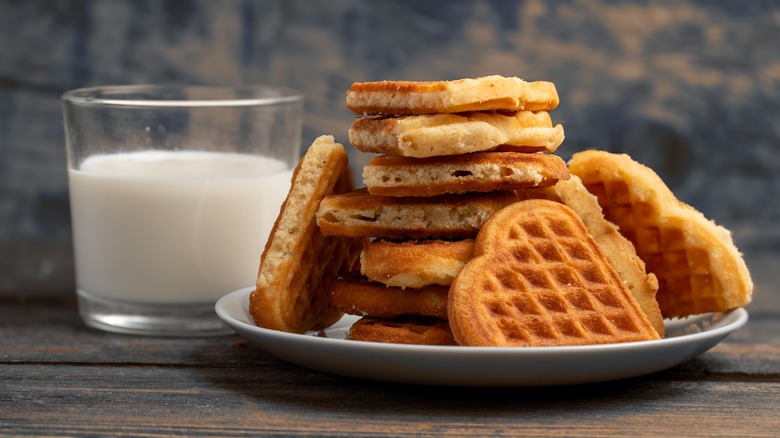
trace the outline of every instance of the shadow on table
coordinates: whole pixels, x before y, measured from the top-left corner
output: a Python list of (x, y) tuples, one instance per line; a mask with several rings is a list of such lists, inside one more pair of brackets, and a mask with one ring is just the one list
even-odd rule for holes
[(574, 415), (597, 411), (603, 414), (614, 408), (623, 414), (634, 409), (648, 409), (648, 405), (666, 406), (668, 401), (690, 393), (691, 388), (683, 382), (679, 384), (666, 380), (658, 380), (664, 373), (643, 377), (603, 383), (554, 387), (493, 388), (412, 385), (358, 379), (322, 373), (290, 364), (250, 347), (252, 356), (262, 357), (262, 364), (228, 369), (198, 368), (208, 383), (224, 390), (237, 393), (259, 404), (281, 404), (292, 410), (346, 417), (353, 414), (416, 416), (448, 416), (491, 417), (529, 413), (544, 413)]

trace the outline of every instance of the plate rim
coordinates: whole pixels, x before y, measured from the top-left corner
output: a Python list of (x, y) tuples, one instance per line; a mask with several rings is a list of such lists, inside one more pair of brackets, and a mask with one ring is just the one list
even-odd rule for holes
[[(299, 342), (330, 343), (346, 348), (365, 348), (397, 351), (402, 350), (446, 353), (451, 354), (461, 354), (488, 353), (501, 355), (566, 354), (579, 354), (589, 352), (631, 350), (637, 348), (663, 348), (727, 335), (745, 325), (749, 318), (748, 312), (742, 307), (723, 312), (716, 312), (690, 316), (692, 325), (695, 319), (701, 320), (713, 315), (723, 315), (721, 319), (733, 319), (711, 329), (706, 329), (693, 333), (655, 340), (589, 345), (560, 346), (518, 347), (450, 346), (439, 346), (396, 344), (362, 341), (340, 339), (317, 336), (311, 332), (301, 334), (284, 332), (261, 327), (243, 320), (235, 318), (226, 308), (227, 304), (240, 300), (239, 304), (248, 317), (248, 309), (244, 305), (244, 301), (248, 305), (249, 294), (255, 287), (249, 286), (229, 293), (220, 298), (215, 305), (215, 310), (218, 316), (235, 330), (235, 325), (252, 332), (283, 339), (291, 339)], [(684, 321), (684, 318), (663, 321), (665, 325)], [(332, 327), (344, 321), (344, 317), (331, 326)]]

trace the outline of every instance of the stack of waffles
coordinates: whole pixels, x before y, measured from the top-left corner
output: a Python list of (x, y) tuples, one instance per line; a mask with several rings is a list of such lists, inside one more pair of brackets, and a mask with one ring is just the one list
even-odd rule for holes
[[(250, 297), (250, 312), (258, 326), (297, 333), (325, 328), (345, 313), (361, 317), (350, 328), (350, 340), (433, 345), (512, 346), (576, 345), (660, 339), (664, 334), (663, 317), (730, 309), (749, 303), (753, 283), (727, 231), (695, 221), (695, 230), (686, 234), (682, 221), (693, 217), (668, 191), (664, 193), (639, 163), (612, 160), (615, 154), (576, 154), (570, 168), (554, 153), (563, 142), (563, 127), (553, 124), (548, 113), (559, 104), (554, 84), (488, 75), (477, 79), (433, 82), (386, 81), (354, 84), (347, 93), (347, 107), (359, 116), (348, 133), (351, 144), (361, 152), (379, 154), (363, 168), (364, 187), (353, 191), (347, 169), (346, 150), (328, 135), (317, 139), (297, 166), (289, 193), (262, 257), (256, 289)], [(703, 254), (702, 245), (718, 243), (718, 255)], [(684, 243), (659, 245), (676, 232)], [(694, 245), (688, 252), (679, 246)]]
[(346, 194), (327, 197), (320, 206), (317, 223), (324, 235), (365, 238), (371, 240), (360, 256), (360, 271), (343, 276), (332, 284), (329, 300), (344, 313), (362, 316), (350, 329), (350, 339), (423, 344), (454, 344), (466, 341), (449, 327), (450, 314), (459, 314), (450, 304), (450, 288), (459, 272), (474, 256), (475, 240), (484, 223), (496, 212), (518, 201), (516, 190), (542, 190), (570, 178), (565, 164), (554, 152), (562, 144), (564, 136), (562, 125), (553, 125), (549, 112), (558, 105), (558, 97), (554, 84), (547, 82), (526, 82), (520, 79), (492, 76), (446, 82), (405, 82), (391, 81), (354, 84), (347, 93), (347, 106), (359, 116), (348, 133), (351, 144), (362, 152), (379, 154), (362, 170), (365, 188)]

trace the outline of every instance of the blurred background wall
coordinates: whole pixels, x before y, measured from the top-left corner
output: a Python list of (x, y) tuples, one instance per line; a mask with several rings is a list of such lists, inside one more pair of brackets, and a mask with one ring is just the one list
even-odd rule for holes
[[(331, 134), (344, 143), (354, 116), (343, 105), (346, 90), (352, 82), (388, 79), (437, 80), (495, 74), (555, 82), (562, 104), (551, 114), (554, 122), (563, 124), (567, 138), (558, 153), (566, 159), (578, 150), (594, 148), (626, 152), (657, 171), (680, 198), (734, 231), (737, 245), (749, 255), (780, 250), (780, 1), (631, 1), (377, 0), (263, 0), (187, 1), (181, 0), (0, 0), (0, 291), (73, 292), (74, 279), (60, 95), (69, 89), (95, 85), (157, 83), (222, 84), (261, 83), (284, 85), (302, 90), (306, 94), (304, 147), (320, 134)], [(366, 157), (352, 156), (357, 176)]]

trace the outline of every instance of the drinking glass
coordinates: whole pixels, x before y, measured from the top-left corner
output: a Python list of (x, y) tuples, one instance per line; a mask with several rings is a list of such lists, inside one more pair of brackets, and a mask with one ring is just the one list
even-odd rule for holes
[(214, 303), (224, 294), (254, 284), (262, 250), (290, 185), (292, 171), (299, 158), (304, 96), (295, 90), (270, 86), (240, 86), (234, 87), (158, 85), (96, 87), (69, 91), (62, 96), (79, 313), (87, 325), (110, 331), (148, 335), (192, 336), (232, 333), (214, 312)]

